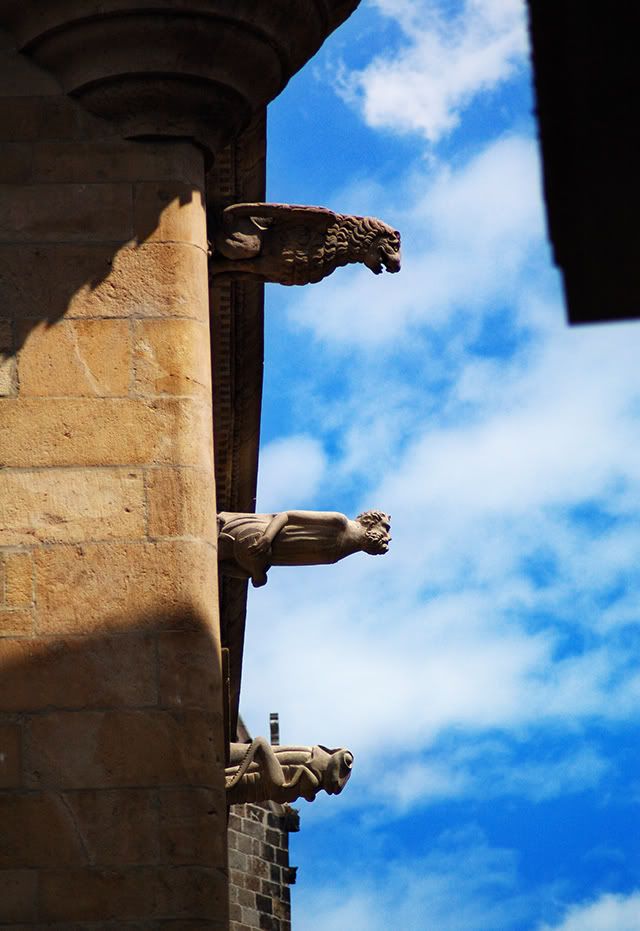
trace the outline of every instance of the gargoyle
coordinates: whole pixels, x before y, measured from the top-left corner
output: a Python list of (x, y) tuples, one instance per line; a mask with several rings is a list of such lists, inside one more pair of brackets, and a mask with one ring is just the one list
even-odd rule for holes
[(220, 571), (226, 575), (244, 579), (251, 578), (254, 587), (261, 587), (267, 583), (267, 572), (272, 565), (309, 565), (332, 564), (360, 550), (374, 556), (386, 553), (390, 540), (390, 516), (380, 511), (366, 511), (353, 520), (338, 512), (293, 511), (265, 514), (222, 512), (218, 513), (218, 555)]
[(339, 267), (358, 262), (364, 263), (374, 274), (380, 274), (384, 267), (391, 273), (399, 272), (401, 266), (400, 233), (376, 218), (342, 215), (321, 207), (260, 203), (245, 203), (228, 206), (222, 213), (222, 221), (213, 244), (210, 273), (216, 275), (225, 273), (244, 274), (263, 281), (289, 285), (301, 285), (319, 282)]
[(228, 805), (271, 800), (280, 803), (291, 803), (300, 797), (312, 802), (322, 789), (332, 796), (340, 793), (350, 777), (353, 763), (353, 754), (347, 749), (331, 749), (321, 746), (272, 746), (264, 737), (257, 737), (250, 744), (232, 743), (230, 747), (230, 765), (224, 770)]

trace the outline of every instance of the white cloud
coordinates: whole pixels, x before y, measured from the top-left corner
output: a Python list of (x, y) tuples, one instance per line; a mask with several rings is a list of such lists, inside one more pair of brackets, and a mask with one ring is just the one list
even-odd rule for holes
[[(294, 903), (293, 922), (302, 931), (344, 931), (348, 928), (370, 931), (388, 931), (393, 928), (408, 931), (514, 931), (523, 927), (523, 919), (530, 912), (531, 903), (526, 896), (518, 893), (515, 858), (512, 851), (489, 847), (477, 829), (469, 828), (461, 832), (444, 834), (434, 839), (432, 852), (425, 857), (403, 858), (402, 863), (394, 863), (393, 859), (368, 864), (367, 872), (358, 871), (359, 864), (341, 864), (339, 881), (311, 891), (301, 888)], [(369, 878), (375, 869), (375, 881)]]
[(457, 314), (464, 312), (467, 339), (476, 332), (486, 312), (516, 302), (523, 276), (532, 261), (532, 250), (540, 247), (543, 228), (538, 161), (534, 141), (518, 136), (509, 136), (495, 141), (455, 170), (444, 166), (434, 175), (422, 170), (381, 200), (377, 213), (403, 231), (403, 268), (399, 275), (373, 276), (364, 266), (342, 270), (327, 280), (289, 297), (289, 314), (292, 324), (333, 345), (386, 353), (406, 343), (407, 335), (416, 333), (420, 327), (441, 328)]
[(340, 90), (346, 99), (359, 105), (369, 126), (403, 132), (420, 132), (433, 144), (459, 124), (461, 114), (479, 94), (486, 93), (509, 79), (524, 60), (527, 49), (524, 4), (518, 0), (467, 0), (457, 15), (447, 16), (443, 2), (414, 3), (409, 0), (376, 0), (375, 5), (383, 15), (396, 19), (403, 32), (406, 44), (397, 52), (380, 54), (361, 70), (341, 73)]
[(605, 894), (593, 902), (586, 904), (574, 905), (569, 908), (565, 917), (559, 924), (540, 926), (539, 931), (637, 931), (640, 926), (640, 892), (634, 892), (627, 895)]
[(306, 434), (286, 437), (273, 441), (261, 451), (258, 490), (258, 509), (270, 512), (285, 508), (309, 506), (325, 474), (327, 466), (327, 458), (319, 440)]
[[(447, 779), (454, 793), (479, 794), (489, 778), (498, 791), (543, 798), (545, 778), (555, 793), (596, 785), (608, 763), (583, 751), (578, 772), (559, 760), (511, 780), (512, 759), (492, 746), (476, 780), (462, 755), (451, 765), (433, 749), (444, 733), (458, 732), (460, 746), (476, 744), (487, 730), (536, 729), (549, 724), (570, 729), (596, 717), (625, 721), (636, 712), (640, 683), (615, 632), (639, 626), (640, 460), (636, 439), (640, 392), (634, 325), (567, 330), (551, 277), (540, 261), (542, 228), (533, 143), (513, 136), (489, 145), (464, 166), (440, 172), (422, 198), (413, 197), (415, 178), (402, 187), (398, 210), (412, 219), (414, 261), (386, 280), (336, 277), (294, 299), (290, 317), (323, 365), (299, 372), (295, 394), (317, 399), (292, 421), (292, 434), (266, 448), (261, 463), (261, 508), (291, 507), (305, 503), (333, 507), (349, 483), (359, 491), (351, 512), (377, 505), (392, 513), (394, 541), (382, 560), (359, 555), (333, 567), (271, 570), (268, 588), (251, 594), (242, 704), (254, 732), (264, 731), (265, 701), (282, 715), (283, 740), (353, 746), (358, 770), (348, 790), (355, 804), (372, 793), (390, 805), (437, 796)], [(497, 325), (510, 328), (514, 344), (499, 358), (474, 347)], [(386, 754), (404, 753), (408, 781), (385, 784), (378, 776)], [(601, 530), (574, 517), (573, 510), (594, 505), (613, 517)], [(322, 381), (330, 367), (343, 360), (339, 380)], [(508, 308), (496, 323), (490, 315), (497, 301)], [(617, 602), (607, 594), (615, 584), (622, 590)], [(328, 462), (322, 446), (337, 448)]]

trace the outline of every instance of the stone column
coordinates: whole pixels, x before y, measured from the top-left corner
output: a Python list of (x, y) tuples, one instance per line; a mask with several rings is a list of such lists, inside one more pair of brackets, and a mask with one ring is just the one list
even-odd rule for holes
[(0, 278), (0, 596), (0, 923), (23, 927), (96, 928), (111, 920), (120, 929), (172, 927), (227, 928), (226, 828), (215, 552), (215, 529), (203, 154), (188, 141), (124, 142), (107, 123), (90, 116), (63, 94), (54, 80), (4, 43), (0, 60)]

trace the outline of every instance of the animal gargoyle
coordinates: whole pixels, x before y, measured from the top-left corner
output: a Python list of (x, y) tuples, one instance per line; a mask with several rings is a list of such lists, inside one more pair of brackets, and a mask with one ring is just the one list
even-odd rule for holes
[(301, 285), (319, 282), (339, 267), (358, 262), (363, 263), (375, 274), (380, 274), (384, 268), (391, 273), (399, 272), (401, 266), (400, 233), (376, 218), (342, 215), (323, 207), (261, 203), (245, 203), (228, 206), (223, 212), (220, 226), (213, 242), (210, 272), (213, 276), (227, 273), (247, 275), (259, 280), (287, 285)]
[(228, 805), (270, 800), (280, 803), (290, 803), (301, 797), (312, 802), (323, 789), (328, 795), (337, 795), (342, 791), (351, 775), (354, 755), (347, 749), (331, 749), (321, 746), (272, 746), (263, 737), (257, 737), (250, 744), (230, 743), (230, 761), (225, 770), (225, 781)]

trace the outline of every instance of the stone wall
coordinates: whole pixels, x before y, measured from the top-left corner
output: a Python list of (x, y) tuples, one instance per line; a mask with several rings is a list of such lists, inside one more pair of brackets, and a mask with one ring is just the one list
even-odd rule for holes
[(7, 927), (97, 928), (228, 927), (219, 634), (216, 586), (215, 521), (203, 157), (199, 149), (187, 142), (126, 142), (64, 95), (54, 80), (16, 52), (7, 37), (0, 37), (0, 632), (0, 924)]
[(289, 833), (299, 831), (299, 817), (296, 809), (267, 802), (263, 805), (251, 804), (232, 806), (229, 821), (230, 931), (291, 931), (290, 885), (295, 882), (297, 868), (289, 866)]

